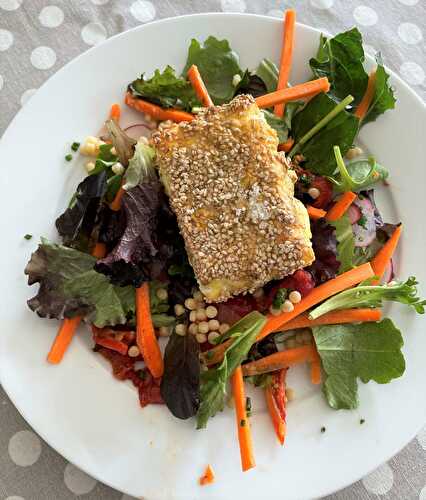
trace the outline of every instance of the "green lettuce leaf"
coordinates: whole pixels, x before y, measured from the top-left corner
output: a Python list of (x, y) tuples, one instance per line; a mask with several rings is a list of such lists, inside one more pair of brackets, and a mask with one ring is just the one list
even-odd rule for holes
[(417, 280), (413, 277), (409, 277), (406, 282), (394, 282), (384, 285), (375, 285), (363, 284), (335, 295), (311, 311), (309, 315), (311, 319), (315, 319), (330, 311), (351, 308), (359, 308), (372, 307), (370, 308), (382, 307), (384, 301), (392, 301), (407, 305), (414, 308), (417, 313), (424, 314), (424, 308), (426, 301), (418, 297)]
[(372, 380), (380, 384), (388, 383), (392, 380), (401, 376), (405, 370), (405, 362), (401, 349), (403, 345), (402, 335), (389, 318), (382, 321), (358, 324), (333, 325), (321, 326), (312, 328), (317, 348), (326, 376), (323, 388), (328, 404), (335, 409), (353, 409), (359, 407), (357, 380), (359, 378), (365, 383)]
[[(353, 144), (359, 128), (359, 120), (354, 115), (343, 110), (308, 141), (299, 148), (299, 152), (302, 153), (306, 161), (304, 167), (309, 170), (318, 174), (331, 176), (336, 171), (336, 162), (333, 150), (333, 147), (337, 145), (340, 149), (343, 156)], [(325, 94), (320, 94), (315, 97), (299, 112), (295, 116), (292, 122), (293, 125), (292, 130), (296, 143), (322, 119), (334, 109), (336, 105), (332, 98)]]
[(200, 392), (201, 400), (200, 406), (197, 415), (197, 429), (205, 428), (210, 417), (215, 415), (219, 411), (223, 409), (227, 393), (226, 385), (228, 380), (234, 371), (246, 357), (258, 334), (266, 322), (266, 318), (257, 311), (253, 311), (235, 324), (231, 328), (226, 334), (226, 338), (233, 338), (234, 341), (226, 351), (222, 363), (216, 368), (211, 369), (203, 373), (201, 377), (201, 388)]
[(362, 42), (362, 37), (357, 28), (352, 28), (351, 30), (341, 33), (330, 39), (321, 34), (319, 48), (316, 57), (310, 59), (309, 63), (315, 77), (328, 77), (330, 84), (330, 89), (329, 93), (335, 100), (341, 100), (350, 94), (355, 98), (354, 106), (363, 98), (368, 82), (368, 76), (364, 69), (363, 65), (365, 57)]
[(129, 164), (124, 175), (124, 183), (123, 188), (126, 190), (130, 189), (138, 185), (144, 179), (152, 175), (155, 175), (154, 162), (155, 154), (155, 150), (150, 146), (141, 141), (136, 144), (133, 157), (129, 160)]
[(167, 66), (162, 73), (157, 69), (154, 74), (150, 79), (145, 79), (143, 74), (139, 79), (132, 82), (129, 87), (134, 96), (136, 96), (165, 108), (174, 107), (181, 108), (190, 111), (192, 107), (201, 105), (197, 98), (193, 89), (190, 83), (186, 78), (186, 74), (182, 77), (176, 75), (175, 71), (171, 66)]
[(396, 101), (393, 91), (388, 82), (389, 75), (385, 70), (379, 53), (376, 56), (377, 67), (376, 72), (375, 91), (375, 95), (367, 113), (362, 122), (364, 124), (376, 120), (377, 117), (389, 109), (394, 109)]
[(279, 71), (277, 66), (271, 61), (266, 58), (261, 61), (255, 73), (264, 83), (268, 92), (269, 93), (275, 91), (277, 87), (278, 81)]
[(219, 40), (213, 36), (209, 36), (202, 46), (197, 40), (192, 39), (189, 49), (187, 62), (182, 75), (186, 76), (188, 70), (193, 64), (197, 65), (203, 80), (214, 103), (218, 105), (228, 102), (234, 97), (237, 89), (233, 84), (233, 77), (238, 74), (242, 79), (244, 74), (239, 64), (239, 57), (231, 48), (227, 40)]
[(354, 262), (355, 240), (351, 224), (347, 214), (345, 214), (337, 220), (329, 223), (335, 228), (335, 234), (337, 241), (337, 259), (340, 263), (339, 274), (348, 271), (354, 267), (353, 260)]
[(60, 319), (81, 316), (98, 327), (125, 323), (129, 315), (133, 315), (135, 311), (135, 293), (133, 287), (120, 287), (111, 285), (108, 278), (93, 269), (97, 259), (90, 255), (64, 246), (51, 243), (43, 239), (37, 250), (32, 255), (25, 269), (29, 284), (40, 283), (38, 293), (28, 301), (29, 308), (36, 312), (39, 316)]
[(273, 113), (267, 110), (262, 110), (266, 120), (271, 127), (277, 132), (280, 144), (285, 142), (288, 139), (291, 128), (292, 119), (297, 112), (303, 105), (303, 103), (298, 101), (294, 101), (286, 104), (283, 118), (278, 117)]

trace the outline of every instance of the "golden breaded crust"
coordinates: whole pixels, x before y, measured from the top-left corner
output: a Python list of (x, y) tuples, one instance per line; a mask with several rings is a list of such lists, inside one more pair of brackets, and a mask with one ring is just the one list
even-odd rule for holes
[(217, 302), (227, 300), (230, 296), (253, 290), (274, 279), (280, 279), (309, 264), (314, 260), (308, 214), (302, 203), (294, 197), (295, 173), (289, 169), (283, 153), (277, 152), (278, 140), (276, 132), (269, 126), (251, 96), (238, 96), (231, 103), (206, 109), (193, 121), (176, 124), (153, 134), (159, 172), (169, 194), (172, 208), (176, 214), (187, 251), (201, 290), (209, 301)]

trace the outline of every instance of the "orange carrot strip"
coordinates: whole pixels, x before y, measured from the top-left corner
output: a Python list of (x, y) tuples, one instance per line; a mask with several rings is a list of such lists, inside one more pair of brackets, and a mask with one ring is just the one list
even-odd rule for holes
[(124, 196), (125, 191), (122, 186), (120, 186), (119, 190), (118, 190), (114, 199), (110, 204), (110, 206), (111, 210), (116, 211), (120, 210), (121, 205), (121, 201), (123, 194)]
[(214, 104), (203, 81), (198, 69), (197, 65), (192, 65), (188, 71), (187, 75), (190, 82), (198, 98), (205, 107), (210, 107), (214, 106)]
[[(291, 66), (293, 54), (296, 13), (294, 9), (289, 9), (285, 11), (282, 47), (277, 90), (283, 89), (287, 87)], [(283, 118), (285, 103), (275, 105), (274, 110), (275, 115)]]
[(158, 378), (162, 376), (164, 369), (164, 365), (160, 349), (152, 321), (150, 307), (149, 286), (146, 281), (142, 286), (136, 289), (136, 341), (142, 355), (147, 366), (154, 378)]
[(291, 137), (289, 137), (286, 142), (279, 144), (278, 148), (278, 152), (279, 151), (289, 152), (292, 148), (294, 144), (295, 140)]
[(321, 362), (320, 357), (315, 347), (313, 357), (311, 363), (311, 382), (316, 385), (320, 384), (321, 382)]
[(374, 272), (369, 262), (365, 263), (338, 276), (316, 287), (305, 297), (298, 303), (294, 305), (293, 312), (283, 312), (276, 316), (269, 314), (267, 316), (267, 321), (257, 339), (257, 341), (265, 337), (269, 334), (282, 328), (282, 326), (309, 309), (315, 305), (323, 301), (331, 296), (356, 285), (365, 280), (374, 276)]
[(284, 103), (291, 101), (310, 97), (322, 92), (328, 92), (330, 86), (328, 78), (325, 77), (310, 81), (288, 88), (275, 91), (256, 98), (256, 102), (259, 108), (268, 108), (277, 104)]
[(381, 320), (381, 309), (376, 309), (362, 308), (360, 309), (345, 309), (336, 311), (332, 311), (321, 316), (313, 320), (309, 320), (309, 313), (305, 313), (301, 314), (281, 327), (278, 331), (285, 331), (303, 328), (310, 328), (315, 326), (337, 324), (364, 322), (373, 322)]
[(50, 350), (47, 357), (47, 361), (52, 364), (59, 364), (61, 361), (79, 325), (82, 318), (80, 317), (73, 318), (68, 318), (64, 319)]
[(125, 102), (128, 106), (133, 108), (141, 112), (149, 115), (153, 118), (157, 120), (162, 121), (170, 120), (175, 122), (190, 121), (196, 118), (191, 114), (180, 110), (169, 108), (171, 109), (164, 109), (159, 106), (153, 104), (138, 98), (135, 98), (128, 92), (125, 97)]
[(372, 260), (371, 264), (375, 274), (379, 278), (372, 284), (378, 284), (383, 275), (387, 265), (388, 265), (395, 251), (402, 233), (402, 225), (400, 224), (394, 231), (391, 236), (383, 246), (377, 253)]
[(326, 220), (330, 222), (335, 221), (342, 217), (346, 212), (349, 207), (353, 202), (356, 198), (356, 193), (350, 192), (345, 192), (326, 214)]
[(103, 258), (106, 254), (106, 245), (103, 243), (101, 243), (97, 242), (92, 252), (92, 255), (97, 258)]
[(246, 412), (246, 399), (244, 387), (243, 376), (241, 366), (238, 366), (231, 377), (231, 383), (233, 395), (235, 403), (235, 407), (241, 460), (242, 470), (246, 471), (256, 466), (254, 457), (252, 439), (249, 421)]
[(119, 122), (121, 115), (121, 108), (119, 104), (116, 103), (112, 105), (110, 111), (110, 119), (113, 119), (117, 122)]
[(123, 355), (127, 355), (128, 349), (128, 345), (123, 342), (112, 338), (97, 336), (95, 334), (93, 338), (95, 343), (101, 346), (117, 352)]
[(326, 211), (322, 209), (316, 208), (310, 205), (307, 205), (306, 208), (310, 219), (315, 220), (317, 220), (323, 218), (327, 215), (327, 212)]
[[(284, 444), (286, 433), (286, 425), (285, 418), (286, 414), (285, 409), (285, 378), (287, 370), (286, 369), (282, 369), (272, 375), (272, 381), (265, 387), (265, 396), (268, 409), (274, 428), (277, 438), (281, 445)], [(277, 398), (280, 398), (281, 412)]]
[[(337, 324), (364, 322), (375, 322), (381, 319), (382, 314), (380, 309), (375, 309), (363, 308), (361, 309), (346, 309), (327, 313), (313, 320), (309, 320), (309, 313), (304, 313), (299, 315), (285, 324), (281, 325), (276, 331), (281, 331), (281, 332), (303, 328), (310, 328), (315, 326)], [(203, 359), (207, 365), (212, 365), (221, 362), (226, 349), (231, 345), (233, 339), (230, 339), (203, 353)], [(259, 341), (268, 334), (261, 333), (256, 340)]]
[(370, 73), (367, 86), (366, 91), (363, 97), (355, 111), (354, 114), (356, 116), (361, 120), (365, 117), (371, 104), (375, 94), (376, 74), (376, 69)]
[(208, 464), (203, 474), (200, 478), (198, 483), (202, 486), (206, 485), (211, 484), (214, 482), (215, 476), (214, 471), (211, 465), (209, 464)]
[[(60, 363), (82, 319), (79, 315), (78, 317), (64, 319), (48, 354), (47, 359), (48, 363), (56, 364)], [(92, 252), (95, 257), (100, 258), (104, 257), (106, 253), (106, 246), (101, 243), (97, 243)]]
[(314, 359), (316, 349), (311, 345), (307, 345), (283, 351), (280, 351), (252, 362), (247, 363), (242, 366), (243, 376), (249, 376), (256, 375), (286, 368), (309, 361), (315, 360)]

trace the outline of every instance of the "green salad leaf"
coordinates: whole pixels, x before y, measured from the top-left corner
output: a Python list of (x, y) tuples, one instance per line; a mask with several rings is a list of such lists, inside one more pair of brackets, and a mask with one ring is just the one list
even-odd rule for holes
[(264, 83), (269, 94), (277, 89), (279, 73), (278, 67), (273, 62), (266, 58), (260, 62), (260, 63), (256, 70), (255, 75), (259, 77)]
[(388, 383), (392, 380), (401, 376), (405, 370), (405, 362), (401, 350), (403, 343), (401, 332), (397, 329), (391, 320), (386, 318), (380, 322), (370, 322), (358, 324), (345, 324), (320, 326), (312, 328), (317, 348), (326, 376), (323, 388), (328, 404), (335, 409), (353, 409), (358, 407), (358, 377), (365, 383), (372, 380), (380, 384)]
[(337, 241), (337, 259), (340, 263), (339, 274), (348, 271), (354, 267), (353, 260), (354, 262), (355, 240), (352, 225), (347, 214), (345, 214), (335, 221), (329, 223), (335, 228), (335, 234)]
[(130, 189), (136, 186), (144, 179), (145, 179), (151, 175), (155, 175), (154, 161), (155, 155), (155, 151), (152, 147), (141, 141), (136, 144), (133, 157), (129, 160), (129, 164), (124, 175), (124, 183), (123, 188), (126, 190)]
[(280, 144), (285, 142), (289, 136), (289, 132), (291, 129), (292, 120), (294, 116), (301, 107), (303, 107), (303, 103), (299, 101), (295, 101), (287, 103), (285, 109), (283, 118), (277, 116), (270, 111), (266, 110), (262, 110), (266, 120), (271, 127), (276, 130)]
[(329, 93), (335, 100), (341, 100), (349, 94), (355, 98), (354, 104), (357, 104), (362, 98), (365, 92), (368, 81), (368, 76), (363, 67), (364, 59), (365, 60), (361, 34), (357, 28), (353, 28), (350, 30), (339, 34), (332, 38), (328, 38), (321, 33), (319, 47), (316, 57), (310, 59), (309, 64), (316, 78), (327, 77), (330, 83), (330, 89)]
[[(331, 176), (336, 171), (336, 162), (333, 150), (334, 145), (338, 145), (343, 156), (353, 144), (359, 128), (359, 120), (353, 115), (343, 109), (311, 138), (304, 144), (298, 147), (298, 151), (303, 154), (306, 161), (305, 168), (313, 172), (318, 174)], [(332, 98), (325, 94), (319, 94), (311, 100), (301, 111), (297, 113), (292, 121), (292, 132), (297, 143), (319, 122), (327, 115), (332, 112), (336, 105)]]
[(167, 298), (161, 300), (158, 296), (158, 290), (163, 289), (167, 289), (168, 284), (163, 282), (157, 281), (152, 281), (149, 283), (150, 295), (150, 305), (151, 315), (153, 323), (156, 328), (173, 326), (175, 324), (176, 320), (175, 316), (172, 316), (167, 314), (170, 308), (170, 306)]
[(37, 250), (32, 255), (25, 269), (29, 284), (40, 283), (38, 293), (28, 301), (29, 308), (36, 312), (39, 316), (60, 319), (81, 316), (98, 327), (125, 323), (128, 316), (135, 313), (135, 292), (133, 287), (121, 287), (111, 285), (107, 277), (97, 272), (93, 268), (96, 262), (96, 258), (90, 255), (71, 248), (51, 243), (43, 239)]
[(195, 106), (201, 106), (190, 83), (185, 76), (177, 76), (175, 70), (171, 66), (167, 66), (162, 72), (155, 70), (154, 75), (149, 79), (145, 79), (144, 75), (131, 83), (129, 87), (134, 95), (165, 108), (173, 107), (182, 108), (189, 111)]
[(371, 104), (367, 113), (363, 120), (363, 124), (376, 120), (377, 117), (389, 109), (394, 109), (396, 101), (392, 87), (388, 84), (389, 75), (384, 68), (380, 54), (376, 54), (376, 60), (377, 64), (375, 86), (375, 94)]
[(237, 88), (233, 83), (234, 76), (239, 75), (242, 79), (244, 74), (239, 64), (239, 57), (231, 48), (227, 40), (219, 40), (213, 36), (211, 36), (205, 40), (204, 44), (200, 44), (196, 39), (192, 39), (188, 52), (188, 58), (183, 73), (184, 78), (192, 64), (196, 64), (206, 86), (211, 98), (215, 104), (219, 105), (230, 101), (235, 95)]
[(234, 371), (246, 357), (258, 334), (264, 326), (267, 318), (255, 310), (247, 315), (231, 327), (226, 334), (226, 338), (233, 338), (234, 341), (226, 351), (222, 363), (217, 367), (202, 373), (201, 378), (201, 387), (200, 391), (201, 401), (197, 416), (197, 429), (205, 428), (210, 417), (215, 415), (219, 411), (223, 409), (227, 392), (227, 382)]
[(386, 285), (375, 285), (363, 284), (335, 295), (324, 302), (310, 312), (309, 317), (315, 319), (330, 311), (349, 308), (382, 307), (383, 301), (389, 301), (398, 302), (413, 307), (417, 313), (424, 314), (424, 308), (426, 301), (418, 297), (418, 292), (417, 287), (418, 283), (415, 277), (410, 277), (404, 282), (392, 282)]

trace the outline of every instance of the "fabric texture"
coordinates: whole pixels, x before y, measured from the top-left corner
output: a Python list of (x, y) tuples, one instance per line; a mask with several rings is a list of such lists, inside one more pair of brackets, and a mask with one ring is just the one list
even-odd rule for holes
[[(283, 9), (293, 7), (297, 9), (298, 21), (317, 27), (328, 33), (334, 34), (356, 25), (362, 31), (369, 54), (380, 51), (386, 64), (404, 79), (422, 98), (426, 100), (426, 63), (425, 44), (426, 0), (151, 0), (0, 0), (0, 137), (14, 116), (48, 78), (66, 63), (89, 48), (118, 33), (150, 21), (191, 13), (220, 11), (233, 12), (245, 12), (281, 16)], [(0, 500), (66, 500), (80, 497), (89, 500), (131, 500), (131, 498), (103, 485), (68, 463), (47, 445), (29, 428), (0, 387)], [(426, 427), (403, 451), (362, 480), (339, 492), (327, 497), (327, 500), (368, 500), (380, 498), (387, 500), (426, 500)]]

